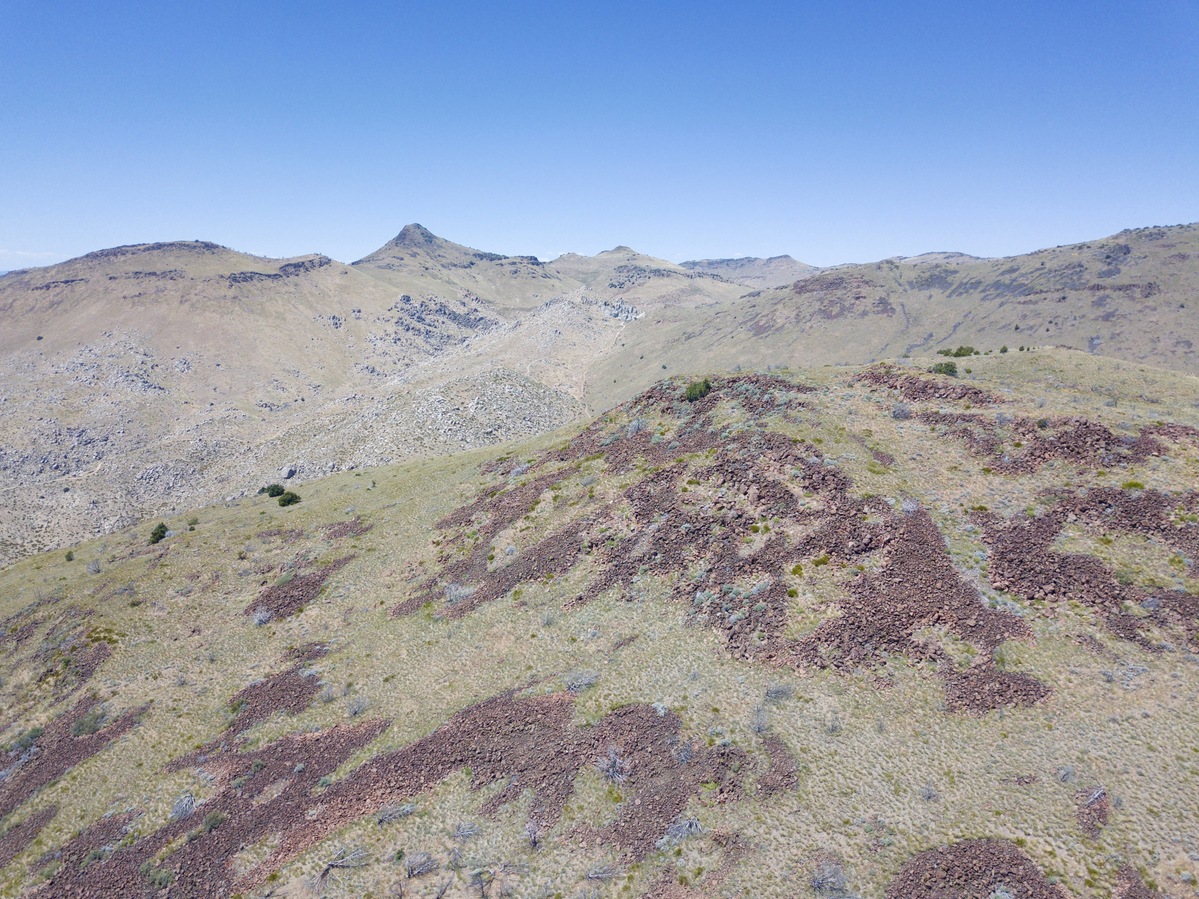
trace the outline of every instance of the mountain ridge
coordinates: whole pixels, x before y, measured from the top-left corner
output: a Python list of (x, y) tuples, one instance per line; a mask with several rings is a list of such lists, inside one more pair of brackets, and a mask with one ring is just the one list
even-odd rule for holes
[[(282, 259), (251, 256), (205, 241), (127, 245), (0, 277), (0, 489), (13, 500), (0, 514), (0, 564), (176, 506), (225, 496), (288, 465), (305, 477), (529, 435), (617, 405), (667, 374), (718, 368), (804, 367), (928, 356), (964, 344), (995, 352), (1027, 346), (1062, 345), (1187, 372), (1199, 372), (1199, 328), (1188, 306), (1199, 291), (1199, 227), (1130, 229), (1112, 237), (999, 260), (942, 254), (809, 271), (782, 286), (753, 288), (729, 280), (730, 273), (685, 267), (619, 246), (591, 258), (567, 254), (549, 262), (492, 254), (451, 243), (414, 224), (354, 266), (318, 254)], [(509, 416), (512, 426), (494, 428), (481, 421), (482, 409)]]

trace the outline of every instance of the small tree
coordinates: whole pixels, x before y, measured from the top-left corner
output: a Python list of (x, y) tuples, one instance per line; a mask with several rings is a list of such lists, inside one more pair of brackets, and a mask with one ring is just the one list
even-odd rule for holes
[(298, 503), (301, 501), (301, 497), (296, 493), (292, 491), (286, 491), (278, 496), (278, 504), (283, 507)]
[(263, 490), (268, 496), (273, 498), (282, 496), (286, 492), (284, 486), (274, 483), (266, 486)]
[(931, 367), (931, 373), (940, 374), (951, 376), (957, 376), (958, 372), (956, 363), (952, 361), (938, 362)]
[(156, 544), (162, 540), (167, 536), (168, 529), (165, 523), (161, 522), (155, 526), (151, 532), (149, 542), (151, 545)]
[(701, 381), (693, 381), (686, 387), (685, 398), (688, 402), (694, 402), (706, 396), (711, 391), (712, 387), (709, 378), (705, 378)]

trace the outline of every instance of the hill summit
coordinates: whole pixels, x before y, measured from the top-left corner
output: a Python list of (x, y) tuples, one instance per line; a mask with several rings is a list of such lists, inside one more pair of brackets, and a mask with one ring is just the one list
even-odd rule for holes
[(1186, 822), (1196, 820), (1199, 775), (1185, 753), (1199, 727), (1193, 695), (1199, 683), (1199, 492), (1199, 387), (1194, 379), (1064, 350), (975, 355), (958, 378), (896, 363), (792, 372), (719, 372), (666, 379), (582, 425), (516, 445), (308, 481), (290, 506), (265, 492), (167, 517), (155, 543), (141, 526), (0, 571), (0, 645), (9, 675), (1, 685), (0, 887), (31, 895), (258, 895), (305, 890), (330, 895), (630, 895), (653, 899), (722, 895), (940, 897), (1159, 897), (1190, 888)]

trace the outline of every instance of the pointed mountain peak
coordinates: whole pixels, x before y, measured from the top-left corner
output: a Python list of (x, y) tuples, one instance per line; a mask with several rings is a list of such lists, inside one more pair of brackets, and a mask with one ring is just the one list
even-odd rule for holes
[(391, 243), (396, 246), (406, 246), (410, 247), (427, 246), (437, 243), (441, 240), (430, 231), (418, 223), (413, 223), (405, 226)]

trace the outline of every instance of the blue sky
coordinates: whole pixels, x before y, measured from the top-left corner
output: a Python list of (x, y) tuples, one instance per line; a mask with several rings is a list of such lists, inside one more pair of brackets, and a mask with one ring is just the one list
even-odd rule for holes
[(1199, 0), (896, 3), (830, 2), (402, 2), (39, 2), (6, 0), (0, 15), (0, 269), (44, 264), (121, 243), (200, 238), (272, 257), (320, 251), (345, 261), (361, 258), (413, 220), (452, 240), (492, 251), (552, 256), (625, 244), (668, 259), (787, 253), (818, 265), (940, 250), (1003, 255), (1110, 234), (1125, 227), (1199, 220)]

